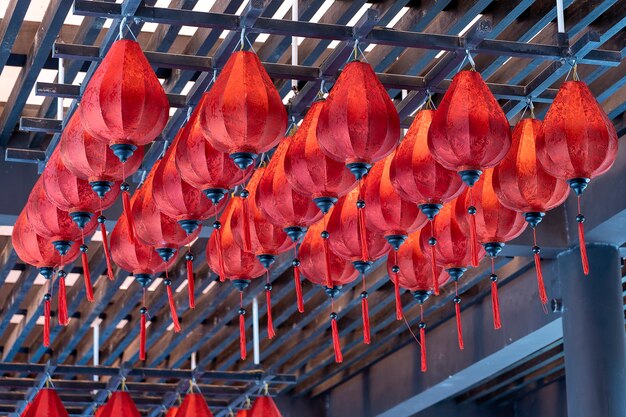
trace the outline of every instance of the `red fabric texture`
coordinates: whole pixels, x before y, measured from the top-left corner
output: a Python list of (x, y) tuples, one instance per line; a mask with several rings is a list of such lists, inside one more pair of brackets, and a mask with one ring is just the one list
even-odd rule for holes
[(278, 409), (272, 397), (268, 396), (259, 396), (254, 402), (250, 411), (250, 415), (256, 417), (282, 417), (281, 413)]
[(122, 416), (127, 417), (141, 417), (141, 416), (135, 404), (130, 395), (127, 391), (117, 391), (112, 393), (106, 404), (102, 407), (102, 411), (99, 417), (118, 417)]
[(185, 395), (184, 399), (177, 412), (176, 417), (214, 417), (208, 406), (202, 394), (193, 392)]
[(128, 229), (128, 225), (125, 216), (120, 216), (110, 236), (111, 255), (114, 262), (121, 268), (134, 274), (148, 274), (153, 275), (164, 271), (167, 266), (152, 246), (149, 246), (136, 239), (132, 240)]
[(68, 413), (65, 408), (58, 394), (54, 389), (44, 388), (39, 390), (32, 401), (22, 415), (22, 417), (68, 417)]

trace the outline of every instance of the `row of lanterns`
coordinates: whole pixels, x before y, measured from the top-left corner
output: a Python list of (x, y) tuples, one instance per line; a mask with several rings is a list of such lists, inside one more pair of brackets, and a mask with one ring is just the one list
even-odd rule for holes
[[(579, 238), (584, 272), (588, 273), (580, 197), (591, 179), (607, 171), (617, 157), (617, 132), (584, 83), (576, 79), (564, 82), (542, 123), (533, 116), (519, 121), (512, 133), (507, 118), (478, 72), (473, 69), (457, 73), (437, 110), (429, 99), (400, 143), (400, 121), (392, 101), (369, 64), (354, 60), (346, 65), (327, 98), (315, 100), (296, 132), (284, 138), (288, 118), (282, 100), (255, 53), (236, 50), (167, 150), (131, 198), (125, 178), (139, 168), (144, 145), (152, 141), (165, 126), (169, 109), (164, 91), (136, 42), (120, 39), (113, 46), (87, 86), (78, 112), (73, 116), (14, 230), (14, 246), (24, 261), (40, 267), (45, 277), (52, 278), (54, 268), (71, 262), (81, 251), (88, 298), (92, 300), (85, 245), (74, 244), (100, 224), (106, 253), (120, 267), (133, 273), (144, 291), (156, 274), (166, 271), (166, 288), (175, 331), (180, 329), (168, 271), (177, 250), (193, 242), (206, 219), (215, 218), (206, 256), (210, 268), (223, 280), (229, 279), (241, 293), (239, 312), (241, 359), (246, 357), (244, 290), (254, 278), (265, 276), (268, 336), (275, 336), (271, 312), (271, 284), (269, 271), (277, 255), (294, 250), (294, 281), (298, 311), (304, 312), (300, 275), (323, 287), (332, 302), (331, 329), (336, 362), (343, 361), (334, 300), (342, 286), (360, 278), (364, 344), (371, 343), (366, 273), (374, 261), (388, 254), (389, 276), (395, 286), (396, 316), (402, 320), (401, 289), (410, 290), (420, 305), (452, 279), (459, 346), (463, 348), (459, 278), (486, 255), (493, 261), (507, 242), (520, 235), (529, 224), (536, 240), (533, 249), (541, 303), (547, 302), (535, 230), (546, 212), (565, 202), (570, 187), (579, 199)], [(122, 192), (124, 211), (111, 235), (109, 252), (102, 213)], [(189, 307), (194, 308), (193, 253), (186, 252)], [(494, 327), (501, 327), (496, 274), (491, 275)], [(141, 309), (141, 359), (145, 359), (147, 308), (145, 297)], [(422, 369), (426, 370), (425, 321), (420, 321)], [(68, 315), (62, 311), (63, 274), (59, 275), (59, 322)], [(50, 295), (46, 294), (46, 311), (49, 317)], [(268, 163), (263, 157), (276, 147)]]
[[(55, 389), (48, 386), (38, 391), (32, 401), (27, 404), (20, 417), (35, 417), (39, 416), (56, 417), (70, 417)], [(122, 390), (112, 392), (106, 403), (96, 409), (94, 417), (137, 417), (141, 416), (131, 396), (122, 385)], [(214, 417), (202, 393), (189, 390), (179, 407), (170, 407), (164, 417)], [(239, 410), (236, 415), (231, 412), (232, 417), (281, 417), (282, 415), (271, 396), (266, 393), (257, 397), (249, 406)]]

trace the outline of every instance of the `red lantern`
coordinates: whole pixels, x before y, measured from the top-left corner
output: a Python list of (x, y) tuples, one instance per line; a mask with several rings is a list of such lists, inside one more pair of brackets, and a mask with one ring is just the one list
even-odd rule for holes
[[(458, 340), (460, 349), (464, 348), (460, 310), (460, 305), (461, 299), (458, 294), (458, 281), (472, 262), (471, 256), (470, 243), (461, 226), (458, 219), (455, 215), (455, 205), (464, 203), (457, 200), (452, 201), (444, 206), (433, 222), (434, 232), (438, 238), (435, 247), (436, 251), (437, 261), (441, 264), (455, 284), (455, 290), (456, 294), (454, 298), (457, 326)], [(423, 234), (420, 238), (423, 252), (430, 244), (427, 234)], [(481, 247), (478, 255), (480, 259), (486, 254)]]
[(299, 241), (309, 226), (321, 219), (323, 215), (309, 198), (295, 191), (288, 181), (285, 174), (285, 157), (291, 138), (286, 138), (277, 148), (259, 181), (258, 190), (255, 197), (257, 206), (265, 217), (271, 222), (278, 226), (282, 227), (295, 243)]
[(334, 309), (334, 299), (342, 286), (354, 281), (358, 276), (358, 272), (347, 259), (342, 258), (329, 249), (328, 242), (328, 234), (325, 230), (325, 221), (320, 221), (310, 227), (302, 242), (299, 251), (299, 267), (306, 278), (313, 283), (324, 287), (324, 291), (328, 294), (331, 300), (331, 326), (335, 359), (338, 364), (344, 360), (341, 351), (337, 322), (338, 316)]
[[(474, 216), (476, 224), (476, 233), (478, 242), (483, 245), (484, 249), (491, 259), (492, 273), (490, 277), (491, 285), (492, 306), (494, 323), (494, 329), (500, 329), (501, 325), (497, 287), (497, 276), (495, 272), (495, 258), (500, 252), (506, 243), (520, 235), (525, 229), (527, 224), (521, 216), (515, 211), (506, 207), (499, 201), (493, 186), (493, 169), (487, 169), (473, 188), (473, 197), (477, 212)], [(465, 208), (469, 205), (470, 193), (466, 190), (456, 207), (456, 218), (468, 220), (459, 222), (468, 235), (470, 227)]]
[(208, 406), (202, 394), (198, 393), (190, 392), (185, 396), (183, 401), (176, 415), (178, 417), (214, 417)]
[(43, 388), (38, 391), (33, 400), (28, 406), (27, 410), (21, 415), (24, 417), (37, 417), (41, 416), (50, 417), (67, 417), (69, 416), (60, 398), (55, 390), (50, 388)]
[(253, 52), (240, 50), (232, 54), (214, 84), (208, 92), (199, 117), (201, 125), (205, 131), (208, 141), (219, 151), (228, 153), (235, 163), (243, 170), (252, 165), (257, 155), (273, 148), (281, 139), (287, 127), (287, 115), (282, 99), (264, 68), (257, 55)]
[(317, 127), (320, 114), (326, 100), (319, 100), (314, 102), (304, 118), (301, 125), (289, 142), (285, 157), (285, 174), (292, 187), (298, 192), (311, 198), (322, 212), (327, 213), (336, 202), (338, 198), (344, 195), (355, 186), (354, 176), (346, 169), (345, 164), (329, 157), (322, 151), (319, 145), (317, 135)]
[(117, 417), (121, 416), (128, 417), (142, 417), (138, 410), (130, 395), (127, 391), (117, 391), (112, 393), (102, 411), (101, 417)]
[(163, 88), (137, 42), (132, 40), (117, 40), (110, 48), (90, 80), (84, 91), (79, 109), (85, 129), (98, 140), (108, 144), (121, 162), (126, 162), (137, 148), (150, 143), (161, 133), (169, 118), (169, 103)]
[(522, 213), (526, 221), (533, 230), (533, 236), (534, 240), (533, 253), (537, 274), (539, 294), (542, 303), (546, 304), (548, 300), (544, 284), (540, 261), (540, 249), (537, 244), (536, 229), (546, 212), (558, 206), (564, 202), (568, 194), (568, 187), (566, 182), (550, 175), (544, 168), (537, 154), (537, 147), (541, 133), (541, 121), (530, 118), (520, 120), (514, 129), (512, 147), (506, 157), (494, 171), (493, 178), (494, 189), (500, 201), (504, 206)]
[(165, 416), (166, 417), (176, 417), (177, 413), (179, 409), (179, 407), (176, 407), (174, 406), (169, 408)]
[[(179, 139), (179, 144), (176, 149), (175, 156), (176, 165), (182, 179), (202, 191), (215, 205), (228, 194), (228, 190), (244, 182), (253, 172), (252, 165), (245, 170), (239, 169), (227, 154), (216, 150), (209, 142), (201, 127), (199, 117), (190, 120), (190, 129), (185, 131)], [(204, 93), (197, 108), (202, 109), (206, 100), (208, 93)]]
[(584, 274), (588, 274), (589, 270), (586, 252), (583, 223), (585, 219), (580, 210), (580, 199), (590, 180), (608, 171), (616, 159), (618, 148), (618, 138), (616, 130), (612, 123), (585, 83), (579, 81), (575, 70), (575, 81), (567, 81), (563, 83), (547, 113), (543, 125), (543, 134), (537, 139), (537, 155), (547, 172), (559, 179), (566, 180), (578, 198), (578, 235)]
[(331, 158), (345, 163), (358, 180), (366, 174), (373, 163), (390, 154), (398, 144), (400, 136), (400, 123), (397, 111), (387, 92), (368, 63), (357, 61), (352, 61), (346, 65), (333, 87), (320, 113), (317, 126), (317, 136), (320, 148)]
[(246, 409), (241, 409), (237, 412), (236, 417), (252, 417), (250, 413), (250, 410)]
[[(421, 372), (427, 371), (426, 350), (426, 336), (425, 338), (426, 325), (423, 314), (423, 304), (429, 297), (435, 286), (432, 277), (431, 262), (422, 251), (420, 243), (420, 230), (409, 235), (404, 245), (397, 251), (390, 251), (387, 260), (387, 267), (389, 276), (392, 277), (396, 291), (396, 297), (399, 298), (399, 287), (405, 288), (411, 291), (415, 300), (420, 304), (420, 321), (419, 325), (420, 337), (421, 365)], [(437, 266), (437, 287), (444, 285), (448, 278), (440, 266)]]
[(228, 203), (220, 218), (220, 224), (219, 233), (213, 233), (207, 246), (206, 252), (206, 256), (209, 266), (215, 273), (230, 279), (240, 293), (239, 325), (240, 335), (240, 345), (241, 359), (245, 360), (247, 355), (246, 348), (245, 325), (245, 315), (246, 311), (243, 307), (243, 291), (249, 284), (251, 279), (261, 276), (264, 271), (263, 265), (257, 262), (253, 253), (243, 251), (234, 238), (232, 229), (230, 227), (233, 211), (237, 209), (238, 199), (232, 199)]
[(266, 395), (258, 397), (254, 402), (250, 411), (250, 415), (257, 417), (282, 417), (282, 414), (281, 414), (272, 398), (266, 394)]

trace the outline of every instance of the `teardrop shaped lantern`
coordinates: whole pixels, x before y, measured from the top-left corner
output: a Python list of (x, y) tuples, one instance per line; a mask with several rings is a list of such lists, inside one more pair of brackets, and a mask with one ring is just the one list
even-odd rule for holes
[(289, 142), (285, 157), (285, 174), (292, 187), (298, 192), (312, 199), (322, 212), (327, 213), (338, 199), (354, 188), (356, 182), (354, 177), (346, 167), (343, 161), (337, 161), (327, 156), (320, 148), (317, 136), (317, 127), (320, 114), (324, 106), (325, 100), (317, 100), (311, 106), (298, 129)]
[[(437, 237), (437, 244), (435, 245), (437, 260), (443, 267), (453, 281), (455, 286), (455, 295), (454, 299), (459, 347), (462, 351), (464, 347), (462, 330), (461, 313), (460, 305), (461, 299), (458, 294), (458, 282), (472, 262), (472, 259), (470, 247), (471, 243), (461, 227), (459, 220), (455, 215), (455, 206), (458, 202), (458, 198), (444, 205), (440, 212), (435, 219), (433, 223), (435, 233)], [(423, 252), (430, 246), (428, 234), (422, 234), (420, 238), (420, 242)], [(485, 251), (481, 247), (478, 254), (479, 259), (485, 255)], [(463, 204), (462, 200), (459, 204)]]
[[(497, 276), (495, 272), (495, 259), (507, 242), (519, 236), (526, 228), (527, 224), (522, 216), (515, 211), (504, 206), (499, 200), (493, 186), (493, 169), (487, 169), (473, 188), (473, 198), (477, 211), (474, 216), (476, 224), (476, 234), (478, 243), (482, 244), (491, 261), (492, 272), (490, 277), (491, 285), (492, 306), (494, 329), (501, 328), (499, 304), (497, 289)], [(461, 220), (460, 224), (467, 235), (471, 231), (467, 212), (464, 208), (469, 205), (469, 189), (458, 199), (462, 202), (456, 204), (456, 217)]]
[(238, 199), (233, 199), (228, 202), (219, 220), (221, 227), (217, 229), (221, 232), (219, 233), (213, 233), (207, 246), (206, 253), (207, 262), (210, 268), (216, 273), (230, 280), (240, 293), (239, 323), (240, 337), (240, 349), (241, 359), (245, 361), (247, 354), (245, 328), (245, 317), (246, 311), (243, 306), (243, 291), (249, 284), (251, 279), (257, 278), (263, 274), (264, 270), (263, 266), (257, 262), (253, 253), (243, 251), (234, 238), (232, 229), (230, 228), (232, 212), (237, 209)]
[[(399, 297), (399, 287), (404, 288), (412, 292), (413, 297), (420, 304), (420, 321), (418, 325), (420, 334), (421, 372), (427, 371), (426, 348), (426, 323), (424, 319), (423, 308), (423, 304), (427, 300), (434, 290), (435, 284), (432, 277), (431, 261), (422, 251), (420, 241), (420, 235), (423, 231), (417, 231), (409, 235), (405, 242), (398, 251), (390, 250), (387, 260), (388, 275), (393, 280), (396, 291), (396, 297)], [(448, 278), (440, 266), (437, 266), (437, 286), (439, 287), (445, 284)]]
[(25, 417), (38, 417), (42, 416), (49, 417), (69, 417), (68, 413), (55, 389), (49, 388), (43, 388), (38, 391), (33, 400), (29, 405), (27, 409), (22, 416)]
[(345, 66), (329, 94), (319, 116), (317, 127), (317, 136), (321, 150), (332, 158), (345, 164), (358, 180), (362, 178), (373, 164), (391, 153), (398, 144), (400, 136), (400, 121), (396, 109), (387, 92), (369, 64), (365, 62), (353, 61)]
[[(176, 149), (175, 156), (176, 165), (182, 179), (200, 190), (215, 204), (222, 200), (228, 193), (229, 189), (245, 182), (252, 173), (254, 167), (250, 166), (245, 170), (240, 170), (227, 153), (216, 150), (209, 142), (201, 126), (199, 118), (190, 119), (190, 129), (179, 138), (179, 144)], [(204, 93), (197, 107), (199, 110), (203, 107), (209, 93)]]
[(142, 417), (130, 395), (127, 391), (115, 391), (110, 396), (102, 412), (101, 417), (118, 417), (122, 416), (127, 417)]
[(120, 161), (126, 162), (137, 148), (150, 143), (161, 133), (169, 118), (169, 103), (165, 92), (138, 42), (124, 39), (114, 42), (91, 78), (83, 93), (79, 109), (84, 127), (96, 139), (109, 145)]
[[(155, 275), (160, 273), (167, 269), (168, 266), (155, 250), (152, 246), (146, 245), (137, 239), (133, 239), (129, 229), (128, 223), (125, 217), (121, 216), (111, 234), (111, 254), (114, 261), (119, 267), (133, 274), (138, 284), (142, 287), (144, 295), (140, 309), (141, 318), (140, 337), (140, 360), (145, 360), (146, 356), (146, 336), (147, 318), (148, 310), (146, 305), (145, 294), (147, 289), (153, 281)], [(167, 278), (163, 283), (167, 288), (168, 296), (171, 308), (173, 300), (171, 290), (171, 281)], [(175, 327), (177, 327), (178, 319), (175, 309), (171, 312)]]
[(329, 248), (328, 241), (329, 234), (325, 229), (325, 220), (321, 220), (310, 227), (299, 249), (299, 267), (303, 275), (312, 283), (322, 286), (331, 301), (331, 329), (336, 363), (340, 363), (344, 360), (341, 351), (337, 321), (339, 317), (334, 308), (334, 300), (342, 286), (354, 281), (358, 276), (358, 272), (349, 261), (337, 255)]
[(578, 234), (583, 270), (587, 276), (589, 269), (586, 252), (583, 223), (585, 219), (581, 213), (580, 199), (590, 180), (608, 171), (615, 161), (618, 149), (618, 136), (614, 126), (585, 83), (579, 80), (574, 67), (575, 81), (567, 81), (562, 84), (544, 119), (543, 134), (537, 139), (537, 155), (548, 173), (559, 179), (566, 180), (578, 198)]
[(252, 406), (250, 413), (252, 416), (259, 417), (283, 417), (271, 396), (265, 395), (261, 396), (257, 397)]
[(546, 171), (537, 155), (537, 146), (542, 133), (541, 128), (542, 122), (533, 118), (519, 120), (514, 130), (511, 149), (501, 164), (494, 169), (493, 184), (497, 197), (504, 206), (523, 214), (526, 221), (533, 230), (534, 245), (532, 250), (536, 268), (539, 296), (542, 303), (546, 304), (548, 299), (544, 283), (540, 260), (540, 248), (537, 244), (536, 228), (543, 218), (546, 212), (555, 208), (564, 202), (568, 195), (568, 185), (564, 180), (553, 177)]
[(200, 112), (200, 122), (210, 143), (218, 150), (229, 154), (237, 166), (243, 170), (252, 165), (258, 154), (268, 151), (278, 144), (287, 127), (287, 114), (280, 96), (258, 57), (254, 52), (240, 50), (232, 53), (226, 64), (207, 94), (207, 98)]
[(208, 406), (202, 394), (194, 392), (191, 392), (186, 394), (180, 407), (175, 417), (214, 417)]

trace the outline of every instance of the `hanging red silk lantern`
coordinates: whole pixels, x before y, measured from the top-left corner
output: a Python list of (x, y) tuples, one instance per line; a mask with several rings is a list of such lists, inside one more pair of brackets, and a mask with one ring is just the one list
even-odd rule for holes
[[(462, 351), (464, 348), (460, 307), (461, 299), (458, 294), (458, 282), (469, 266), (472, 262), (471, 251), (469, 247), (471, 243), (463, 231), (458, 218), (455, 215), (455, 204), (463, 204), (456, 199), (444, 205), (440, 212), (435, 219), (433, 223), (435, 233), (437, 237), (436, 252), (437, 260), (443, 267), (455, 284), (455, 295), (454, 299), (459, 347)], [(423, 233), (420, 238), (423, 251), (430, 246), (428, 235)], [(485, 255), (485, 251), (480, 247), (478, 255), (479, 259)]]
[[(509, 123), (503, 111), (479, 73), (473, 70), (461, 71), (455, 75), (433, 118), (428, 136), (428, 145), (433, 157), (446, 168), (458, 172), (462, 179), (469, 187), (473, 186), (485, 169), (496, 166), (506, 155), (511, 145), (511, 136)], [(471, 221), (471, 258), (473, 266), (477, 266), (478, 253), (473, 216)], [(471, 197), (467, 209), (470, 216), (476, 211)]]
[[(463, 191), (463, 183), (460, 177), (453, 171), (445, 168), (434, 159), (428, 146), (428, 133), (435, 111), (429, 109), (419, 111), (403, 140), (396, 151), (391, 163), (389, 171), (392, 184), (400, 196), (408, 201), (415, 202), (431, 222), (430, 253), (433, 282), (437, 274), (435, 248), (436, 238), (432, 233), (432, 221), (445, 203), (457, 197)], [(439, 287), (435, 281), (434, 290), (435, 294), (439, 294)]]
[(266, 391), (265, 395), (256, 398), (254, 402), (250, 411), (250, 415), (257, 417), (282, 417), (282, 415), (278, 409), (272, 397), (268, 396)]
[(559, 179), (566, 180), (578, 198), (578, 213), (577, 218), (579, 243), (583, 269), (586, 276), (589, 271), (583, 225), (585, 218), (581, 213), (580, 199), (590, 180), (608, 171), (615, 161), (618, 149), (618, 136), (614, 126), (585, 83), (579, 80), (574, 67), (575, 81), (567, 81), (562, 84), (544, 119), (543, 134), (537, 139), (537, 155), (548, 173)]
[[(145, 293), (156, 275), (167, 269), (168, 266), (154, 248), (141, 242), (140, 240), (132, 238), (126, 218), (121, 216), (111, 234), (111, 254), (114, 261), (119, 267), (133, 274), (138, 284), (142, 286), (143, 294), (142, 305), (140, 309), (141, 318), (140, 337), (140, 360), (146, 360), (146, 331), (148, 310), (146, 304)], [(180, 331), (180, 326), (175, 306), (171, 284), (171, 280), (167, 276), (163, 282), (167, 292), (170, 309), (175, 331)]]
[[(228, 195), (228, 190), (244, 182), (252, 174), (254, 166), (250, 166), (245, 170), (239, 169), (228, 155), (215, 149), (209, 142), (201, 126), (199, 116), (190, 120), (190, 129), (182, 134), (175, 152), (176, 165), (182, 179), (202, 191), (215, 205)], [(205, 93), (196, 108), (202, 109), (209, 93)]]
[(236, 209), (237, 199), (232, 199), (228, 203), (220, 218), (220, 233), (213, 233), (206, 248), (206, 256), (209, 267), (217, 274), (219, 274), (230, 280), (240, 293), (239, 325), (240, 335), (240, 347), (241, 359), (245, 360), (247, 355), (245, 329), (245, 317), (246, 311), (243, 306), (243, 291), (249, 284), (251, 279), (261, 276), (264, 271), (263, 265), (257, 262), (253, 253), (243, 251), (234, 238), (232, 229), (230, 228), (232, 212)]
[(200, 393), (191, 392), (186, 394), (180, 407), (175, 417), (214, 417), (208, 406), (202, 394)]
[(287, 123), (287, 114), (280, 96), (258, 57), (254, 52), (240, 50), (232, 53), (226, 64), (208, 93), (200, 113), (200, 122), (210, 143), (218, 150), (229, 154), (237, 166), (243, 170), (252, 165), (258, 154), (268, 151), (277, 145), (286, 129)]
[(546, 171), (537, 155), (537, 147), (541, 134), (541, 121), (531, 118), (519, 120), (513, 132), (511, 149), (501, 164), (494, 169), (493, 180), (494, 189), (500, 201), (504, 206), (522, 213), (526, 221), (533, 230), (534, 245), (532, 249), (536, 269), (540, 301), (544, 304), (548, 302), (540, 261), (540, 248), (537, 244), (536, 229), (547, 211), (557, 207), (566, 200), (568, 193), (568, 187), (565, 181), (552, 176)]
[[(497, 276), (495, 272), (495, 259), (507, 242), (519, 236), (525, 229), (527, 224), (523, 217), (519, 216), (517, 212), (504, 206), (499, 200), (493, 186), (493, 169), (487, 169), (473, 188), (473, 197), (477, 212), (474, 216), (476, 224), (476, 234), (478, 243), (482, 244), (491, 261), (492, 272), (490, 277), (491, 283), (492, 310), (493, 314), (494, 329), (501, 328), (500, 310), (497, 289)], [(457, 219), (461, 219), (460, 224), (467, 235), (470, 228), (468, 215), (465, 209), (469, 204), (469, 193), (467, 189), (464, 194), (459, 198), (460, 202), (455, 207)]]
[(127, 391), (116, 391), (112, 393), (102, 411), (101, 417), (117, 417), (121, 416), (128, 417), (142, 417), (130, 395)]
[(150, 143), (161, 133), (169, 118), (169, 103), (165, 92), (151, 66), (144, 55), (138, 42), (124, 39), (114, 42), (91, 78), (83, 93), (79, 109), (84, 127), (94, 138), (109, 145), (120, 161), (126, 162), (137, 148)]
[[(250, 246), (251, 250), (266, 270), (266, 279), (265, 290), (267, 307), (268, 333), (269, 338), (273, 338), (275, 334), (273, 327), (271, 309), (271, 293), (272, 287), (269, 280), (269, 269), (276, 260), (276, 256), (293, 248), (295, 244), (281, 227), (276, 226), (263, 217), (254, 203), (249, 211), (240, 210), (244, 203), (242, 197), (235, 197), (238, 201), (231, 217), (231, 228), (235, 241), (244, 249), (244, 234), (249, 233)], [(259, 181), (265, 169), (261, 167), (255, 171), (246, 187), (249, 193), (248, 198), (254, 202)], [(242, 219), (247, 215), (247, 220)], [(248, 230), (244, 230), (247, 226)]]
[[(431, 262), (421, 249), (420, 238), (421, 231), (417, 231), (409, 235), (406, 241), (398, 251), (390, 250), (387, 260), (387, 267), (389, 276), (393, 280), (396, 291), (396, 297), (399, 298), (399, 287), (405, 288), (411, 291), (414, 298), (420, 305), (420, 321), (418, 325), (420, 334), (421, 370), (423, 372), (427, 371), (426, 348), (426, 324), (423, 313), (423, 303), (427, 300), (434, 290), (435, 284), (432, 278)], [(437, 266), (437, 286), (443, 286), (448, 278), (440, 266)]]
[(255, 199), (256, 205), (264, 216), (271, 222), (278, 226), (282, 227), (294, 242), (298, 242), (309, 226), (321, 219), (323, 214), (309, 198), (295, 191), (286, 178), (284, 164), (286, 152), (292, 139), (288, 137), (278, 146), (260, 179)]
[[(338, 255), (347, 260), (351, 261), (355, 268), (360, 272), (363, 283), (363, 290), (361, 294), (362, 314), (364, 329), (364, 343), (369, 344), (370, 340), (368, 304), (367, 299), (368, 295), (365, 283), (365, 273), (371, 266), (373, 261), (385, 255), (389, 247), (382, 236), (364, 228), (359, 220), (359, 208), (356, 203), (359, 198), (359, 190), (355, 189), (339, 200), (333, 209), (328, 221), (327, 230), (330, 248)], [(360, 242), (367, 242), (361, 246)]]
[(43, 344), (46, 348), (50, 346), (50, 328), (51, 306), (51, 281), (56, 267), (62, 267), (63, 262), (69, 263), (73, 263), (80, 253), (78, 243), (73, 244), (63, 258), (49, 241), (38, 235), (27, 218), (26, 210), (22, 210), (15, 223), (12, 233), (12, 241), (13, 247), (21, 260), (28, 264), (37, 267), (40, 273), (48, 282), (49, 290), (43, 297), (44, 305), (44, 331)]
[(304, 238), (299, 249), (299, 266), (302, 273), (307, 279), (315, 284), (322, 286), (331, 300), (331, 327), (335, 359), (338, 364), (343, 361), (337, 322), (338, 316), (334, 308), (334, 299), (342, 286), (354, 281), (358, 276), (358, 272), (349, 261), (337, 255), (329, 248), (328, 241), (329, 234), (325, 229), (325, 221), (323, 220), (311, 226)]
[(28, 406), (28, 407), (22, 415), (24, 417), (38, 417), (42, 416), (49, 417), (69, 417), (68, 413), (55, 389), (49, 388), (42, 388), (37, 393), (32, 401)]
[(237, 412), (236, 417), (252, 417), (250, 413), (250, 410), (246, 409), (242, 409)]
[(312, 105), (303, 120), (301, 125), (289, 142), (285, 157), (285, 174), (292, 187), (298, 192), (311, 198), (322, 212), (327, 213), (337, 200), (354, 187), (355, 183), (354, 177), (346, 168), (343, 161), (337, 161), (327, 156), (320, 148), (317, 136), (317, 127), (320, 114), (326, 100), (317, 100)]
[(390, 154), (397, 146), (400, 136), (400, 123), (397, 111), (387, 92), (368, 63), (357, 61), (352, 61), (346, 65), (333, 87), (320, 113), (317, 126), (317, 136), (321, 150), (335, 160), (344, 162), (359, 181), (367, 172), (372, 164)]
[(176, 417), (177, 413), (179, 409), (179, 407), (172, 406), (174, 407), (170, 407), (165, 415), (165, 417)]

